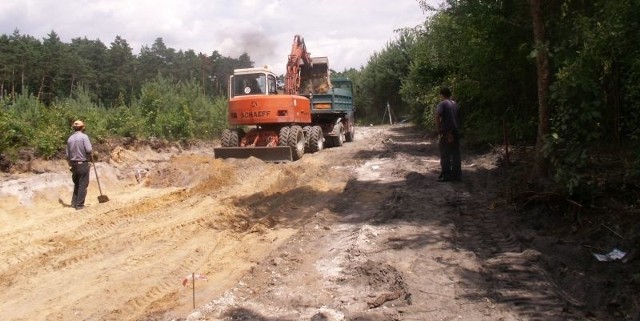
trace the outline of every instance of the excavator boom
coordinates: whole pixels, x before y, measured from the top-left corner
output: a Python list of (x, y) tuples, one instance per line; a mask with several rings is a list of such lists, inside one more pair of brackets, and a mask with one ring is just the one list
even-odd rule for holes
[(296, 95), (300, 93), (301, 79), (301, 68), (312, 68), (313, 66), (310, 54), (307, 50), (304, 40), (300, 35), (295, 35), (292, 45), (291, 51), (288, 57), (287, 65), (287, 69), (284, 88), (285, 94)]

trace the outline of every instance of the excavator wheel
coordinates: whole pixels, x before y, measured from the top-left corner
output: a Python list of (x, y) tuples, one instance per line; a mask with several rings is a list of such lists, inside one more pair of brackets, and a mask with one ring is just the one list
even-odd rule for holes
[(314, 153), (320, 151), (324, 148), (324, 139), (322, 129), (320, 126), (313, 126), (309, 132), (308, 146), (311, 153)]
[(282, 127), (279, 132), (279, 139), (278, 146), (288, 146), (290, 127)]
[(305, 142), (303, 129), (299, 126), (291, 126), (289, 133), (288, 142), (288, 146), (292, 147), (292, 157), (294, 161), (299, 159), (303, 157), (304, 152)]
[(304, 128), (303, 126), (303, 131), (305, 138), (305, 150), (307, 150), (308, 151), (310, 147), (310, 145), (309, 145), (312, 128), (312, 126), (305, 126)]
[(224, 129), (222, 134), (221, 143), (222, 147), (238, 147), (239, 145), (239, 134), (237, 130), (231, 129)]

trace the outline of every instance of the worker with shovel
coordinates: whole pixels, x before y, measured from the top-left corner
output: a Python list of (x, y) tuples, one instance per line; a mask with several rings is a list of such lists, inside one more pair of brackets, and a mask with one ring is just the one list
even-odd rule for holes
[(75, 132), (67, 139), (66, 154), (72, 175), (72, 179), (74, 184), (73, 196), (72, 197), (71, 206), (78, 210), (82, 210), (85, 205), (85, 200), (89, 183), (90, 169), (90, 162), (92, 150), (92, 146), (88, 136), (84, 133), (85, 127), (84, 123), (79, 120), (74, 122), (72, 127)]

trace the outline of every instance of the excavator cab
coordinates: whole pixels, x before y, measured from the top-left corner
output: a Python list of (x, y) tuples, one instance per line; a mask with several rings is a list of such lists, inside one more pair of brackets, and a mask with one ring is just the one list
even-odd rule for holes
[(249, 95), (262, 95), (267, 94), (267, 83), (267, 77), (272, 78), (275, 83), (275, 77), (262, 73), (254, 73), (252, 74), (241, 74), (232, 76), (231, 89), (232, 97), (236, 96)]

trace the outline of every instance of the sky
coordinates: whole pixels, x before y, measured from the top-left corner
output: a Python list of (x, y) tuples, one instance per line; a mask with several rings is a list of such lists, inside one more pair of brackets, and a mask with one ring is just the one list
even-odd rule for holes
[[(108, 48), (117, 35), (127, 41), (137, 56), (143, 46), (152, 46), (156, 38), (161, 37), (167, 47), (185, 51), (190, 49), (210, 55), (215, 50), (225, 56), (236, 58), (246, 51), (257, 66), (268, 66), (278, 74), (284, 73), (294, 34), (302, 35), (311, 56), (328, 56), (330, 68), (337, 71), (365, 66), (370, 56), (384, 49), (385, 45), (396, 38), (394, 30), (407, 27), (414, 27), (423, 23), (427, 17), (416, 0), (277, 0), (267, 1), (245, 0), (1, 0), (0, 5), (0, 33), (10, 35), (17, 28), (22, 35), (29, 35), (41, 40), (54, 30), (63, 42), (69, 42), (74, 38), (100, 39)], [(434, 5), (438, 0), (430, 0)]]

